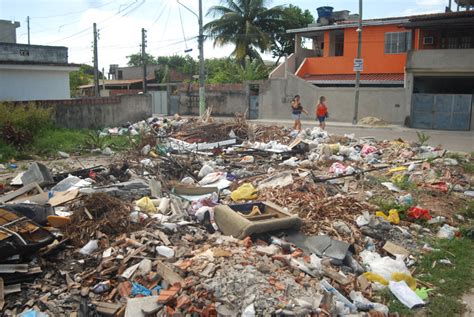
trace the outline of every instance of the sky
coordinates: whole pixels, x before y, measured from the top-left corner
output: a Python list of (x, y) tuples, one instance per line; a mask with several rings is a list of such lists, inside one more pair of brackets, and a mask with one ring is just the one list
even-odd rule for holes
[[(17, 43), (28, 43), (26, 18), (30, 16), (30, 44), (61, 46), (68, 47), (69, 62), (92, 64), (92, 49), (93, 35), (92, 26), (95, 21), (99, 32), (98, 51), (99, 69), (104, 68), (107, 74), (110, 64), (126, 65), (128, 55), (140, 52), (141, 36), (141, 28), (147, 29), (147, 43), (146, 52), (154, 56), (164, 56), (176, 54), (183, 55), (186, 49), (192, 49), (190, 56), (198, 58), (197, 36), (198, 32), (198, 18), (174, 0), (0, 0), (0, 19), (17, 21), (22, 24), (17, 30)], [(444, 12), (449, 0), (364, 0), (363, 19), (411, 15), (423, 13)], [(331, 5), (336, 10), (349, 10), (353, 13), (358, 13), (358, 0), (292, 0), (275, 0), (269, 1), (269, 6), (293, 4), (310, 11), (316, 19), (316, 7)], [(233, 46), (215, 47), (209, 39), (204, 46), (204, 58), (230, 56)], [(219, 4), (219, 0), (203, 0), (204, 24), (211, 20), (213, 16), (205, 16), (211, 6)], [(180, 0), (180, 2), (196, 13), (198, 12), (198, 0)], [(272, 54), (265, 54), (264, 59), (270, 59)]]

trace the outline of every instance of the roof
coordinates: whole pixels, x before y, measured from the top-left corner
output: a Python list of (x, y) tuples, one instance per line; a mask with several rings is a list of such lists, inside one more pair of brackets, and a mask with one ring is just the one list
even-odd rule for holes
[(24, 61), (0, 61), (0, 64), (19, 65), (30, 65), (49, 66), (68, 67), (80, 67), (81, 65), (82, 64), (68, 63), (58, 63), (44, 62)]
[[(362, 20), (362, 26), (392, 25), (408, 26), (411, 22), (426, 21), (435, 21), (459, 18), (469, 18), (474, 17), (474, 10), (469, 11), (465, 11), (441, 13), (428, 14), (408, 16), (368, 19)], [(354, 28), (358, 27), (358, 21), (342, 21), (334, 24), (321, 26), (314, 26), (296, 29), (290, 29), (285, 32), (289, 33), (302, 33), (314, 31), (321, 31), (335, 29)]]
[[(142, 79), (132, 79), (128, 80), (99, 80), (99, 85), (104, 85), (104, 81), (106, 86), (115, 86), (128, 85), (138, 83), (140, 83), (144, 80)], [(79, 88), (83, 89), (84, 88), (89, 88), (94, 87), (94, 84), (88, 84), (86, 85), (82, 85), (77, 88)], [(154, 80), (154, 76), (153, 78), (149, 77), (151, 78), (147, 78), (147, 80)]]
[(458, 12), (452, 12), (432, 14), (422, 15), (411, 17), (408, 22), (403, 24), (404, 27), (410, 28), (428, 26), (446, 26), (453, 25), (457, 26), (468, 25), (474, 25), (474, 11), (462, 11)]
[[(354, 21), (343, 21), (335, 23), (330, 25), (318, 26), (314, 26), (296, 29), (290, 29), (285, 32), (289, 33), (301, 33), (315, 31), (319, 31), (335, 29), (353, 28), (358, 27), (358, 20)], [(400, 24), (405, 23), (409, 21), (409, 17), (392, 17), (388, 18), (367, 19), (362, 21), (362, 26), (390, 25), (396, 24)]]
[[(312, 83), (319, 84), (353, 84), (355, 81), (355, 73), (353, 74), (346, 74), (324, 75), (315, 75), (309, 74), (303, 77), (303, 79)], [(400, 84), (404, 82), (404, 73), (386, 73), (382, 74), (368, 73), (361, 73), (361, 83), (378, 84)]]

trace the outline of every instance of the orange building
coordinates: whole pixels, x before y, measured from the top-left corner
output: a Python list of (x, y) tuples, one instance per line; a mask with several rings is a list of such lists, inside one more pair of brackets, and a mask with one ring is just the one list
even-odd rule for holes
[[(337, 24), (322, 26), (315, 26), (302, 29), (289, 30), (288, 33), (294, 33), (296, 37), (296, 47), (294, 56), (298, 65), (295, 74), (300, 77), (318, 86), (342, 86), (353, 85), (355, 78), (354, 61), (356, 57), (358, 41), (357, 21), (342, 21)], [(362, 48), (363, 70), (361, 74), (361, 84), (367, 86), (403, 86), (407, 52), (412, 48), (413, 40), (411, 30), (403, 28), (402, 24), (408, 22), (408, 18), (388, 18), (384, 19), (363, 20)]]
[[(412, 16), (363, 20), (361, 38), (361, 57), (363, 61), (360, 84), (360, 106), (358, 111), (364, 115), (378, 116), (389, 122), (402, 123), (413, 128), (451, 130), (474, 130), (474, 10), (462, 11)], [(357, 54), (359, 25), (358, 16), (350, 16), (339, 10), (337, 16), (343, 16), (342, 20), (336, 17), (336, 12), (315, 24), (311, 24), (304, 28), (288, 30), (286, 32), (295, 35), (295, 51), (270, 74), (270, 83), (276, 86), (268, 95), (271, 99), (270, 106), (280, 102), (275, 92), (282, 88), (282, 107), (287, 101), (289, 95), (300, 94), (305, 103), (312, 103), (322, 94), (331, 100), (333, 117), (343, 121), (354, 120), (358, 115), (352, 108), (356, 74), (354, 68), (354, 61)], [(264, 108), (266, 103), (262, 102)]]

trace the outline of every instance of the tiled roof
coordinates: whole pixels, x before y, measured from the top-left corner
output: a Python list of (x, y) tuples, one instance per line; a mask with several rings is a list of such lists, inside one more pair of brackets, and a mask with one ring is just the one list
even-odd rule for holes
[[(355, 73), (353, 74), (346, 74), (324, 75), (315, 75), (309, 74), (304, 76), (303, 79), (311, 82), (324, 83), (353, 83), (355, 80)], [(400, 82), (400, 83), (404, 81), (404, 73), (388, 73), (380, 74), (370, 73), (366, 74), (362, 73), (361, 76), (361, 82), (380, 82), (384, 83), (389, 82)]]

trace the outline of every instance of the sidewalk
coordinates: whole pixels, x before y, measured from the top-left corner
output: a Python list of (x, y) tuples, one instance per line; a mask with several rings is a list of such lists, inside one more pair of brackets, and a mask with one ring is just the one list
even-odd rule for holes
[[(326, 125), (327, 132), (344, 135), (354, 133), (356, 137), (373, 137), (379, 140), (391, 140), (400, 138), (406, 141), (413, 142), (418, 141), (418, 137), (416, 132), (421, 132), (430, 137), (428, 144), (432, 146), (436, 146), (441, 145), (443, 148), (454, 151), (474, 152), (474, 131), (457, 131), (427, 130), (413, 129), (398, 125), (377, 126), (361, 125), (353, 125), (348, 122), (336, 122), (328, 121)], [(293, 127), (294, 120), (261, 119), (249, 121), (265, 125), (272, 124), (282, 125), (288, 127)], [(317, 126), (320, 124), (313, 120), (302, 120), (302, 128)]]

